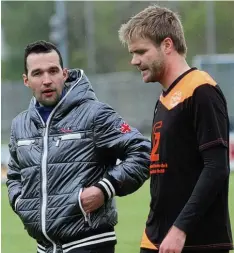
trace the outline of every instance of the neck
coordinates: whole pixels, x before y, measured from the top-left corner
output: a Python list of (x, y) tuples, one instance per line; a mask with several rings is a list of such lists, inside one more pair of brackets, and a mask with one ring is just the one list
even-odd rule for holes
[(36, 106), (46, 108), (54, 108), (57, 104), (57, 103), (54, 105), (44, 105), (40, 103), (37, 101)]
[(163, 75), (160, 81), (161, 84), (165, 90), (169, 88), (172, 83), (182, 74), (188, 70), (190, 69), (190, 68), (185, 59), (183, 56), (176, 54), (172, 56), (171, 56), (165, 64), (166, 67), (165, 67)]

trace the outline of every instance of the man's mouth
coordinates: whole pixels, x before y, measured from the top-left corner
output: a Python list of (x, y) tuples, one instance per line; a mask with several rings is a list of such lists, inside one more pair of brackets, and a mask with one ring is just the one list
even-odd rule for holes
[(140, 70), (142, 72), (148, 70), (145, 68), (143, 69), (139, 68), (139, 72)]
[(47, 89), (42, 92), (46, 97), (48, 97), (52, 96), (55, 91), (56, 90), (51, 89)]
[(146, 69), (142, 69), (140, 70), (142, 74), (143, 73), (148, 70)]

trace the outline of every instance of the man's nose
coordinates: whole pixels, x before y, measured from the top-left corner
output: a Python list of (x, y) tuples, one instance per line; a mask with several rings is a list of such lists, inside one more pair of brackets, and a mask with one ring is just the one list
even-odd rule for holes
[(139, 57), (138, 57), (135, 55), (133, 55), (131, 62), (132, 65), (136, 66), (140, 65), (140, 61)]
[(49, 85), (53, 82), (52, 81), (49, 74), (48, 73), (44, 73), (43, 78), (43, 84), (45, 85)]

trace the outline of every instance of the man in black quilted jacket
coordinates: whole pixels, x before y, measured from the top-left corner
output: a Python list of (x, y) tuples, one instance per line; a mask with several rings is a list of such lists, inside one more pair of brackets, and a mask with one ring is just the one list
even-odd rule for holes
[[(116, 242), (114, 227), (117, 223), (117, 212), (115, 206), (114, 196), (124, 196), (137, 190), (149, 176), (148, 168), (149, 164), (150, 142), (135, 129), (131, 127), (108, 105), (98, 101), (89, 81), (82, 70), (68, 70), (64, 68), (62, 58), (59, 51), (53, 44), (43, 41), (38, 41), (26, 47), (24, 60), (25, 72), (23, 76), (24, 84), (32, 89), (33, 97), (27, 110), (19, 114), (12, 122), (11, 135), (9, 147), (11, 157), (9, 163), (8, 177), (7, 183), (10, 203), (13, 209), (22, 221), (29, 235), (37, 241), (37, 253), (113, 253)], [(116, 163), (117, 159), (121, 160), (120, 164)]]

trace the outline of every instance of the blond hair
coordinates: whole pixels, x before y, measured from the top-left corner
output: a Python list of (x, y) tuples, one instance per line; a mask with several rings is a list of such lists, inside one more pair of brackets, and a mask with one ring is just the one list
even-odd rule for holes
[(186, 55), (187, 49), (185, 40), (184, 35), (183, 27), (180, 20), (179, 16), (175, 13), (168, 9), (157, 5), (153, 5), (148, 7), (131, 18), (126, 24), (122, 24), (119, 31), (119, 37), (120, 41), (124, 44), (128, 43), (135, 39), (142, 38), (148, 38), (152, 40), (158, 47), (164, 39), (168, 37), (173, 41), (175, 49), (178, 53), (182, 55)]

